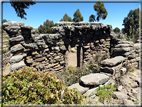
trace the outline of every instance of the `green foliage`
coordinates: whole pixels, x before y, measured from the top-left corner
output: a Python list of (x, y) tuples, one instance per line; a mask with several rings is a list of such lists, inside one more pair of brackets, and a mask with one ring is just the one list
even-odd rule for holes
[(83, 21), (83, 15), (82, 17), (81, 13), (79, 9), (77, 9), (74, 14), (73, 16), (74, 16), (73, 20), (74, 22), (78, 22)]
[(41, 24), (38, 28), (38, 31), (41, 33), (52, 33), (51, 28), (51, 27), (55, 26), (54, 25), (53, 21), (46, 20), (42, 26)]
[(79, 82), (80, 77), (81, 77), (90, 73), (88, 70), (87, 71), (84, 65), (82, 68), (77, 68), (72, 66), (68, 66), (68, 70), (67, 71), (65, 70), (58, 73), (54, 73), (55, 76), (59, 79), (63, 81), (64, 81), (65, 85), (69, 86), (75, 83)]
[(139, 7), (138, 9), (132, 10), (130, 10), (130, 11), (127, 16), (128, 17), (125, 17), (123, 21), (124, 29), (123, 31), (128, 34), (126, 35), (130, 38), (136, 38), (137, 40), (138, 36), (137, 31), (139, 27)]
[(95, 73), (96, 73), (100, 72), (100, 68), (101, 66), (100, 62), (103, 60), (108, 58), (108, 56), (107, 55), (103, 55), (99, 52), (95, 54), (97, 55), (91, 59), (87, 65), (87, 69), (92, 72)]
[(119, 33), (120, 31), (121, 30), (117, 27), (114, 29), (112, 30), (116, 33)]
[(106, 19), (108, 13), (105, 7), (104, 8), (104, 3), (99, 1), (97, 1), (94, 5), (94, 10), (97, 11), (97, 19), (95, 20), (99, 21), (102, 17), (102, 19)]
[(89, 22), (94, 22), (95, 20), (96, 22), (95, 17), (92, 13), (92, 15), (90, 15), (89, 20)]
[(34, 2), (31, 0), (30, 0), (27, 2), (18, 2), (15, 0), (10, 0), (10, 3), (11, 5), (15, 10), (18, 17), (26, 19), (25, 15), (27, 15), (25, 11), (25, 9), (28, 9), (30, 5), (34, 5), (36, 3)]
[(4, 49), (2, 50), (2, 54), (4, 54), (8, 52), (9, 51), (9, 47), (8, 49)]
[(70, 17), (65, 13), (65, 14), (61, 20), (59, 21), (64, 21), (73, 22), (72, 18)]
[(3, 23), (7, 22), (7, 20), (5, 19), (3, 19), (2, 22)]
[[(59, 80), (54, 76), (50, 73), (43, 73), (39, 71), (32, 67), (22, 67), (24, 68), (20, 68), (18, 71), (14, 71), (10, 73), (10, 74), (3, 77), (3, 88), (2, 93), (3, 103), (4, 105), (9, 104), (80, 104), (83, 96), (77, 92), (78, 91), (73, 89), (71, 90), (70, 90), (65, 86), (61, 80)], [(64, 89), (64, 93), (63, 91)]]
[(106, 86), (100, 87), (97, 88), (97, 94), (100, 98), (99, 97), (99, 101), (103, 103), (106, 98), (108, 99), (112, 98), (112, 94), (114, 90), (115, 92), (116, 88), (113, 87), (115, 86), (109, 85)]

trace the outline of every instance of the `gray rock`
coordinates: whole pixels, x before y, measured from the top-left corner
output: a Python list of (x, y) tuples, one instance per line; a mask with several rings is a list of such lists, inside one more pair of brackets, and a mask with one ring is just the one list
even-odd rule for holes
[(126, 73), (127, 69), (123, 67), (120, 69), (121, 74), (125, 75), (124, 74)]
[(115, 48), (128, 47), (132, 47), (134, 45), (128, 44), (119, 44), (115, 46)]
[(23, 26), (25, 24), (23, 22), (15, 21), (8, 21), (4, 23), (3, 22), (3, 27), (11, 25), (16, 26)]
[(10, 42), (19, 42), (24, 40), (23, 36), (22, 35), (18, 35), (20, 36), (14, 37), (9, 39)]
[(60, 56), (57, 56), (53, 59), (57, 60), (61, 58)]
[(79, 83), (74, 83), (76, 84), (73, 84), (67, 88), (71, 89), (76, 88), (77, 88), (81, 94), (83, 94), (88, 90), (90, 89), (86, 87), (84, 87), (79, 85)]
[(96, 74), (91, 73), (91, 74), (83, 76), (80, 78), (80, 82), (84, 84), (84, 85), (97, 86), (103, 84), (109, 80), (109, 76), (105, 75), (106, 74), (94, 73)]
[(140, 45), (141, 44), (137, 43), (135, 45), (134, 43), (134, 47), (136, 50), (140, 49)]
[(115, 48), (114, 47), (113, 52), (127, 52), (132, 50), (132, 48), (128, 47), (124, 47), (120, 48)]
[(60, 51), (59, 47), (54, 47), (55, 52), (56, 51)]
[(14, 53), (18, 51), (20, 51), (24, 50), (24, 47), (20, 44), (18, 44), (12, 47), (11, 48), (11, 52)]
[(19, 62), (11, 65), (10, 70), (11, 72), (15, 70), (17, 70), (22, 67), (26, 66), (26, 65), (23, 60)]
[(30, 59), (26, 60), (27, 64), (32, 64), (33, 63), (33, 59)]
[(34, 28), (30, 25), (24, 25), (22, 26), (21, 27), (21, 28), (26, 29), (32, 30)]
[(122, 85), (121, 85), (117, 87), (118, 91), (121, 91), (123, 87)]
[(97, 90), (98, 87), (90, 89), (85, 93), (83, 94), (85, 97), (89, 97), (95, 94), (96, 94)]
[(38, 47), (36, 43), (28, 43), (30, 44), (23, 43), (23, 46), (26, 48), (34, 49), (38, 49)]
[(114, 74), (112, 73), (116, 70), (111, 67), (100, 67), (101, 72), (104, 72)]
[(132, 105), (130, 106), (134, 105), (133, 106), (135, 105), (133, 101), (125, 99), (123, 101), (124, 105)]
[(134, 43), (130, 41), (119, 41), (118, 44), (129, 44), (134, 45)]
[(117, 64), (118, 64), (126, 60), (127, 59), (122, 56), (117, 56), (115, 57), (110, 59), (106, 59), (102, 61), (101, 60), (101, 65), (106, 66), (111, 66), (111, 67), (116, 65)]
[(66, 49), (66, 48), (63, 44), (60, 48), (60, 50), (61, 50), (65, 51)]
[(88, 48), (91, 46), (83, 46), (83, 48), (87, 49)]
[(23, 58), (23, 56), (21, 55), (15, 55), (17, 56), (13, 56), (10, 60), (10, 64), (20, 62)]
[(119, 92), (113, 92), (112, 96), (114, 97), (112, 98), (117, 98), (121, 100), (127, 99), (128, 97), (125, 93)]

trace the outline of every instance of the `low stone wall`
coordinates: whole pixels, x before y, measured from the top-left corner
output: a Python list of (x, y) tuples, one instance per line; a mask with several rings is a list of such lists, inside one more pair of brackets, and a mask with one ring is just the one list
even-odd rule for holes
[(52, 30), (54, 34), (40, 34), (36, 31), (30, 31), (32, 30), (32, 26), (28, 25), (24, 25), (24, 23), (22, 22), (15, 22), (9, 21), (3, 24), (3, 26), (4, 30), (9, 34), (10, 40), (10, 49), (13, 57), (12, 57), (10, 61), (11, 65), (11, 71), (18, 69), (21, 67), (26, 66), (32, 66), (44, 72), (54, 71), (58, 71), (62, 70), (68, 65), (67, 61), (69, 46), (73, 47), (77, 46), (77, 56), (78, 56), (77, 60), (78, 66), (82, 66), (83, 61), (85, 64), (90, 59), (98, 52), (102, 52), (103, 55), (108, 55), (109, 58), (110, 38), (110, 34), (112, 26), (110, 25), (104, 25), (101, 23), (91, 23), (80, 22), (76, 23), (72, 22), (60, 22), (56, 23), (54, 27), (52, 27)]
[(128, 62), (128, 66), (132, 66), (131, 67), (133, 66), (137, 68), (139, 67), (139, 63), (140, 59), (139, 55), (140, 51), (140, 44), (138, 43), (134, 44), (133, 42), (127, 41), (118, 41), (113, 50), (113, 56), (123, 56), (127, 58)]

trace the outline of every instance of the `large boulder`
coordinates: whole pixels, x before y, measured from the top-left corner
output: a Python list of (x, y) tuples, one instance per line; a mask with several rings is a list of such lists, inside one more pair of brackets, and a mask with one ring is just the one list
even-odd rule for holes
[(106, 74), (94, 73), (95, 74), (92, 73), (90, 74), (83, 76), (80, 78), (80, 82), (87, 86), (96, 86), (101, 85), (105, 83), (109, 80), (109, 76), (105, 75)]

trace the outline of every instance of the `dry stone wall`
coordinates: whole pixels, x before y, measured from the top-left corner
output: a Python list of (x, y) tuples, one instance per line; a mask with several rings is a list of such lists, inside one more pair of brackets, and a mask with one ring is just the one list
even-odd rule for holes
[[(111, 48), (115, 49), (119, 44), (119, 40), (116, 39), (112, 31), (112, 26), (110, 25), (103, 25), (103, 23), (96, 23), (88, 22), (90, 23), (82, 22), (76, 22), (78, 23), (70, 22), (61, 22), (55, 23), (55, 25), (52, 29), (53, 34), (39, 34), (37, 30), (33, 30), (32, 26), (28, 25), (24, 25), (24, 24), (25, 23), (21, 22), (8, 21), (3, 24), (3, 28), (8, 34), (10, 38), (9, 43), (10, 41), (10, 49), (12, 54), (12, 58), (10, 60), (11, 67), (10, 68), (11, 71), (18, 69), (21, 67), (26, 66), (31, 66), (41, 70), (41, 71), (45, 72), (54, 71), (58, 71), (62, 70), (66, 67), (67, 69), (68, 63), (68, 51), (69, 46), (72, 47), (77, 47), (77, 66), (82, 66), (82, 64), (87, 62), (94, 56), (99, 52), (103, 55), (107, 56), (107, 58), (110, 58)], [(134, 47), (133, 45), (130, 47)], [(114, 53), (115, 55), (115, 50)], [(137, 52), (136, 55), (138, 54)]]
[[(128, 59), (125, 60), (127, 60), (128, 66), (133, 67), (133, 66), (137, 68), (139, 68), (140, 58), (140, 51), (141, 51), (140, 47), (140, 43), (136, 43), (134, 44), (133, 42), (129, 41), (123, 41), (119, 39), (115, 38), (115, 36), (111, 39), (112, 51), (112, 55), (113, 57), (118, 56), (122, 56)], [(115, 35), (114, 33), (113, 35)]]
[(45, 72), (52, 71), (58, 71), (63, 70), (63, 68), (67, 66), (67, 53), (69, 45), (72, 47), (77, 47), (78, 62), (78, 66), (81, 66), (82, 62), (83, 61), (85, 62), (84, 63), (90, 59), (96, 52), (100, 51), (104, 54), (109, 54), (110, 42), (109, 34), (112, 26), (110, 25), (104, 25), (101, 23), (89, 23), (81, 22), (77, 23), (69, 22), (60, 22), (56, 23), (54, 27), (52, 27), (53, 34), (40, 34), (36, 31), (30, 31), (32, 30), (32, 26), (28, 25), (24, 25), (24, 23), (22, 22), (16, 22), (10, 21), (3, 24), (3, 26), (4, 30), (9, 34), (10, 38), (10, 47), (12, 55), (13, 56), (10, 61), (11, 65), (11, 71), (12, 71), (24, 66), (32, 66)]

